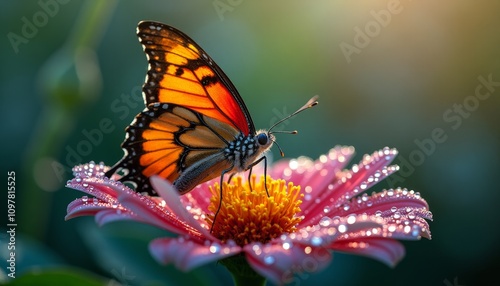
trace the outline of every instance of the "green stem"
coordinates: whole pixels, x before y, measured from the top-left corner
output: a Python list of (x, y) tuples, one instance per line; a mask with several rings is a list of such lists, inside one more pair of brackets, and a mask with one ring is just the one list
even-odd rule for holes
[(223, 265), (229, 270), (232, 275), (234, 282), (235, 286), (257, 286), (266, 284), (266, 279), (255, 271), (248, 263), (244, 255), (240, 254), (218, 261)]

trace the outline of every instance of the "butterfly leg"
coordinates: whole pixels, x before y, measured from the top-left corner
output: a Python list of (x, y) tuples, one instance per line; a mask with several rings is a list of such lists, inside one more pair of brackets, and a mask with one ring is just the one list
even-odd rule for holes
[[(210, 231), (210, 233), (212, 233), (213, 227), (215, 224), (217, 216), (221, 208), (223, 199), (223, 179), (225, 174), (233, 169), (234, 166), (231, 166), (231, 167), (222, 171), (220, 178), (220, 200), (219, 205), (216, 212), (215, 211), (213, 222)], [(232, 178), (233, 174), (231, 174), (230, 176), (230, 180)]]
[(266, 192), (268, 197), (270, 196), (267, 187), (267, 157), (265, 156), (263, 156), (257, 160), (251, 164), (250, 163), (249, 169), (249, 173), (248, 180), (250, 188), (251, 191), (253, 189), (251, 183), (252, 167), (256, 165), (262, 161), (264, 161), (264, 184)]

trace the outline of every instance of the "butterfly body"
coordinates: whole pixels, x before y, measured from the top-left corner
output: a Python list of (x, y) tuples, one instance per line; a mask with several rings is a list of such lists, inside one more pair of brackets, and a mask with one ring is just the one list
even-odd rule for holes
[[(181, 194), (187, 193), (199, 184), (220, 176), (222, 181), (224, 175), (248, 170), (255, 164), (265, 159), (264, 153), (272, 146), (274, 139), (272, 133), (264, 130), (256, 131), (251, 117), (241, 97), (226, 75), (199, 45), (182, 32), (167, 25), (155, 22), (140, 22), (137, 29), (137, 34), (147, 56), (149, 65), (146, 80), (143, 86), (143, 95), (146, 107), (126, 129), (126, 137), (122, 145), (125, 156), (105, 173), (109, 177), (118, 172), (120, 181), (133, 183), (137, 192), (157, 195), (149, 183), (150, 176), (157, 175), (170, 181)], [(310, 101), (309, 106), (316, 105)]]

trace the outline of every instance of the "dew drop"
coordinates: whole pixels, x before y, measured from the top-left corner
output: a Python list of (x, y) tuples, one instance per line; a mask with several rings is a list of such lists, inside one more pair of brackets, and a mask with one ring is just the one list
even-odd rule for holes
[(79, 183), (80, 182), (82, 181), (82, 178), (78, 176), (78, 177), (75, 178), (75, 181)]
[(369, 208), (370, 207), (373, 205), (373, 202), (371, 201), (367, 201), (366, 204)]
[(382, 211), (378, 210), (375, 212), (375, 214), (378, 218), (379, 217), (382, 215)]
[(407, 224), (404, 228), (404, 231), (405, 233), (409, 233), (411, 231), (411, 227), (408, 225)]
[(348, 211), (350, 208), (351, 207), (347, 204), (344, 204), (343, 209), (344, 211)]
[(85, 189), (86, 188), (89, 186), (87, 183), (83, 183), (82, 185)]
[(394, 232), (396, 230), (396, 226), (395, 225), (391, 225), (388, 227), (388, 231), (390, 232)]
[(350, 215), (347, 220), (348, 225), (349, 224), (352, 224), (356, 222), (356, 216), (354, 215)]
[(264, 263), (268, 265), (270, 265), (274, 263), (275, 262), (275, 258), (271, 255), (266, 255), (264, 258)]
[(412, 236), (416, 237), (420, 235), (420, 228), (416, 225), (414, 225), (412, 231)]
[(416, 218), (416, 216), (414, 212), (412, 212), (408, 214), (408, 218), (412, 220)]
[(366, 183), (362, 183), (360, 186), (360, 187), (361, 190), (365, 190), (367, 188), (367, 184)]
[(256, 255), (260, 255), (262, 252), (262, 248), (258, 245), (256, 244), (252, 246), (252, 249)]
[(283, 249), (287, 250), (291, 248), (292, 247), (292, 243), (290, 242), (284, 242), (282, 245)]
[(322, 217), (319, 222), (320, 226), (326, 227), (330, 225), (331, 224), (331, 220), (330, 218), (325, 216), (326, 217)]
[(347, 230), (347, 226), (343, 224), (342, 224), (338, 226), (338, 231), (341, 233), (345, 233)]
[(313, 236), (311, 239), (311, 244), (314, 246), (318, 246), (322, 244), (323, 243), (323, 239), (321, 237), (317, 236)]
[(221, 247), (218, 243), (214, 243), (209, 247), (209, 251), (214, 254), (219, 253), (221, 249)]
[(390, 211), (391, 209), (391, 213), (392, 211), (393, 213), (397, 211), (397, 207), (396, 206), (392, 206), (394, 207), (391, 207)]
[(304, 252), (307, 254), (310, 254), (312, 252), (312, 248), (309, 246), (308, 246), (304, 248)]
[(396, 220), (397, 219), (401, 218), (401, 214), (399, 212), (395, 212), (393, 216)]
[(365, 193), (363, 193), (362, 198), (361, 196), (362, 201), (366, 202), (368, 199), (368, 195)]
[(329, 206), (325, 206), (323, 209), (324, 214), (325, 213), (329, 213), (330, 211), (330, 207)]
[(388, 192), (387, 190), (387, 195), (389, 196), (393, 196), (394, 195), (394, 191), (393, 190), (389, 190)]
[(87, 202), (88, 200), (88, 196), (84, 196), (81, 198), (83, 202)]

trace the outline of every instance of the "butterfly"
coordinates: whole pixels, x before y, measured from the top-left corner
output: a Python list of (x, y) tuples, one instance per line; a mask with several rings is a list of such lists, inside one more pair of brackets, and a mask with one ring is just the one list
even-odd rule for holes
[(274, 143), (273, 127), (300, 112), (318, 103), (314, 97), (300, 109), (279, 121), (267, 130), (256, 130), (248, 109), (235, 87), (221, 69), (203, 49), (184, 33), (170, 26), (157, 22), (143, 21), (138, 24), (137, 35), (147, 56), (149, 65), (145, 82), (142, 89), (146, 108), (140, 112), (126, 129), (126, 137), (122, 145), (125, 155), (105, 174), (109, 177), (116, 173), (121, 175), (120, 181), (130, 183), (135, 186), (135, 191), (152, 195), (157, 195), (149, 182), (149, 177), (157, 175), (171, 182), (180, 194), (185, 194), (201, 183), (220, 176), (222, 185), (224, 175), (250, 170), (256, 164), (264, 160), (265, 168), (268, 163), (264, 154)]

